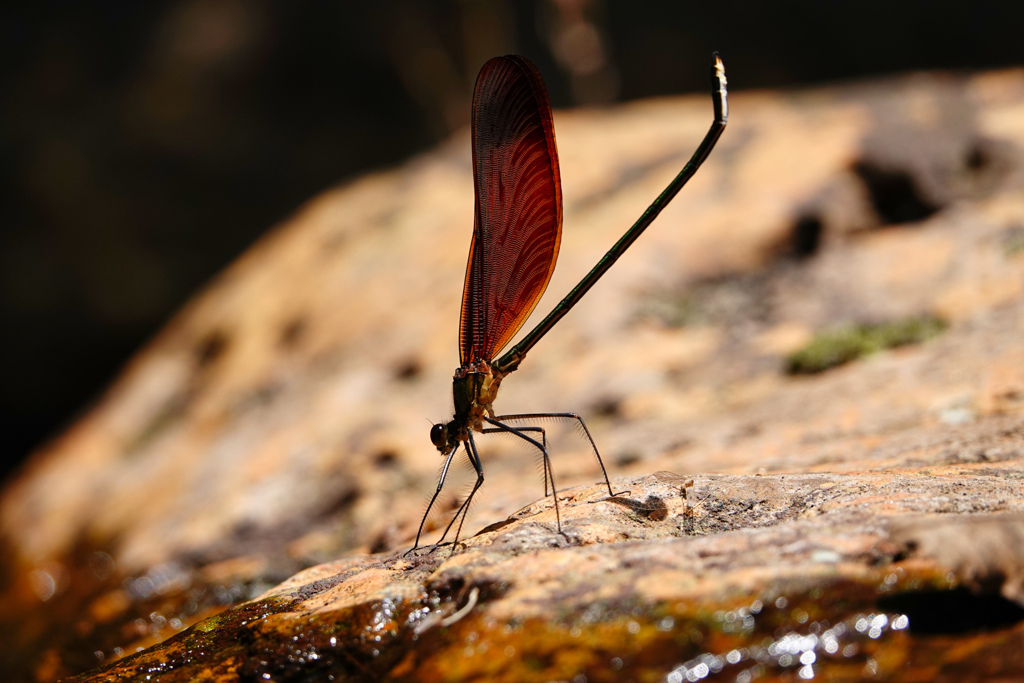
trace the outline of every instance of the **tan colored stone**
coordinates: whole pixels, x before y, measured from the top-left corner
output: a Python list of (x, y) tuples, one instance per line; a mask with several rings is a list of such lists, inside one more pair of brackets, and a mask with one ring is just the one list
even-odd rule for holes
[[(897, 615), (878, 596), (975, 586), (976, 566), (913, 553), (888, 531), (896, 520), (1021, 512), (1024, 404), (1024, 262), (1013, 246), (1024, 194), (1021, 70), (968, 76), (922, 76), (788, 93), (737, 92), (730, 126), (705, 167), (651, 228), (502, 385), (499, 412), (576, 411), (585, 417), (617, 489), (629, 488), (632, 503), (608, 502), (593, 455), (571, 432), (551, 435), (563, 537), (534, 454), (507, 438), (480, 438), (485, 479), (453, 556), (448, 547), (401, 556), (411, 545), (441, 462), (426, 436), (430, 424), (450, 417), (458, 312), (473, 212), (467, 134), (386, 172), (371, 174), (314, 198), (237, 260), (169, 322), (77, 423), (39, 451), (0, 495), (4, 587), (0, 599), (0, 627), (23, 672), (48, 681), (150, 647), (86, 681), (143, 669), (187, 679), (229, 680), (333, 671), (354, 677), (548, 679), (666, 676), (675, 667), (772, 639), (808, 636), (810, 623), (857, 623), (859, 613)], [(583, 275), (676, 173), (711, 121), (706, 95), (555, 114), (566, 198), (561, 260), (537, 314), (543, 314)], [(888, 350), (811, 377), (786, 376), (784, 356), (821, 330), (930, 314), (944, 315), (950, 328), (928, 343)], [(857, 658), (826, 660), (836, 680), (861, 676), (872, 660), (885, 673), (933, 655), (954, 668), (969, 659), (887, 627), (885, 640), (851, 635)], [(851, 170), (859, 160), (904, 173), (939, 210), (919, 222), (898, 223), (876, 213), (868, 186)], [(437, 540), (473, 478), (459, 463), (424, 538)], [(1007, 626), (1006, 640), (965, 637), (960, 642), (1011, 672), (1021, 628)], [(798, 254), (792, 231), (819, 222), (819, 249)], [(744, 620), (757, 600), (766, 610), (751, 631), (729, 632), (723, 614)], [(979, 140), (991, 140), (992, 160), (973, 172), (964, 161)], [(771, 672), (789, 676), (795, 669), (773, 654)], [(1017, 600), (1016, 578), (997, 590)]]

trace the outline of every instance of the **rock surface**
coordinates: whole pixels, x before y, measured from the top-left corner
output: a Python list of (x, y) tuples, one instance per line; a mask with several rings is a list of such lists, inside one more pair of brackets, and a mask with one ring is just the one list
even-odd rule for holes
[[(327, 680), (334, 677), (417, 680), (790, 680), (803, 676), (984, 680), (1024, 675), (1021, 537), (1024, 517), (1024, 71), (967, 76), (930, 74), (806, 91), (733, 95), (731, 124), (705, 167), (634, 247), (501, 387), (500, 411), (574, 410), (584, 415), (622, 496), (609, 500), (593, 458), (569, 430), (551, 433), (563, 535), (532, 454), (505, 438), (482, 440), (486, 478), (457, 549), (445, 546), (407, 554), (440, 463), (427, 438), (427, 423), (446, 418), (472, 206), (468, 135), (392, 171), (369, 176), (321, 196), (254, 247), (181, 312), (78, 422), (36, 455), (0, 498), (3, 555), (0, 623), (13, 680), (49, 681), (104, 665), (79, 680)], [(555, 114), (566, 206), (561, 257), (540, 314), (567, 291), (672, 177), (711, 121), (706, 96)], [(880, 352), (807, 377), (786, 374), (787, 358), (824, 330), (924, 317), (946, 325), (936, 339)], [(428, 540), (435, 540), (466, 491), (452, 483)]]

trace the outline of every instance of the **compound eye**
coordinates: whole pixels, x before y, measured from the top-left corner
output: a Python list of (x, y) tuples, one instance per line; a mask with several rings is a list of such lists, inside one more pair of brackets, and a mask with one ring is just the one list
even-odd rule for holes
[(432, 426), (430, 432), (430, 440), (436, 448), (441, 449), (446, 443), (447, 438), (445, 426), (439, 423)]

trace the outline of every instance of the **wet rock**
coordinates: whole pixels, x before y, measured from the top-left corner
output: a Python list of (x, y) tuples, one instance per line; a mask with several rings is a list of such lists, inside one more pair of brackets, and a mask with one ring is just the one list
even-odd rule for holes
[[(929, 639), (933, 629), (913, 597), (924, 592), (949, 595), (980, 580), (973, 566), (953, 568), (891, 553), (906, 546), (907, 528), (945, 509), (949, 478), (908, 471), (896, 474), (724, 476), (683, 477), (666, 472), (621, 482), (635, 495), (628, 504), (597, 486), (567, 490), (561, 496), (562, 534), (558, 534), (552, 501), (540, 502), (499, 528), (451, 545), (385, 555), (353, 557), (304, 571), (251, 602), (202, 623), (160, 645), (75, 680), (101, 682), (159, 674), (162, 680), (189, 680), (199, 672), (223, 679), (328, 680), (328, 676), (356, 680), (634, 680), (703, 678), (713, 674), (749, 680), (789, 673), (802, 677), (905, 676), (915, 672), (908, 662), (928, 656), (933, 667), (963, 664), (964, 652), (940, 652)], [(1017, 523), (1024, 513), (1024, 499), (1017, 485), (982, 472), (956, 477), (967, 499), (1003, 498), (1015, 513), (984, 517)], [(1010, 634), (1011, 643), (1020, 644), (1024, 635), (1024, 608), (1007, 624), (996, 613), (962, 637), (976, 646), (995, 646)], [(952, 515), (956, 522), (985, 526), (976, 515)], [(942, 616), (955, 624), (971, 617), (962, 611)], [(1011, 657), (1004, 657), (1009, 671), (1021, 671)], [(998, 636), (982, 631), (991, 625), (1004, 629)]]
[(909, 557), (927, 557), (949, 570), (966, 587), (979, 594), (997, 594), (1024, 607), (1024, 515), (1010, 513), (960, 515), (959, 514), (914, 518), (902, 521), (894, 530), (893, 539)]

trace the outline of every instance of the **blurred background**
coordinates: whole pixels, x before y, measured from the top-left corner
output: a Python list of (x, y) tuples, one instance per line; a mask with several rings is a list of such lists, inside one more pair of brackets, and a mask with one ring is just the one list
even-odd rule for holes
[(596, 105), (705, 89), (712, 50), (723, 53), (733, 90), (814, 84), (923, 69), (975, 70), (1024, 64), (1024, 4), (1010, 1), (949, 2), (925, 1), (632, 2), (624, 0), (378, 0), (364, 3), (285, 0), (168, 0), (152, 2), (43, 0), (0, 5), (0, 475), (7, 476), (24, 456), (86, 408), (131, 356), (194, 292), (268, 229), (324, 189), (374, 168), (392, 166), (465, 127), (475, 73), (490, 56), (521, 51), (545, 74), (554, 107)]

